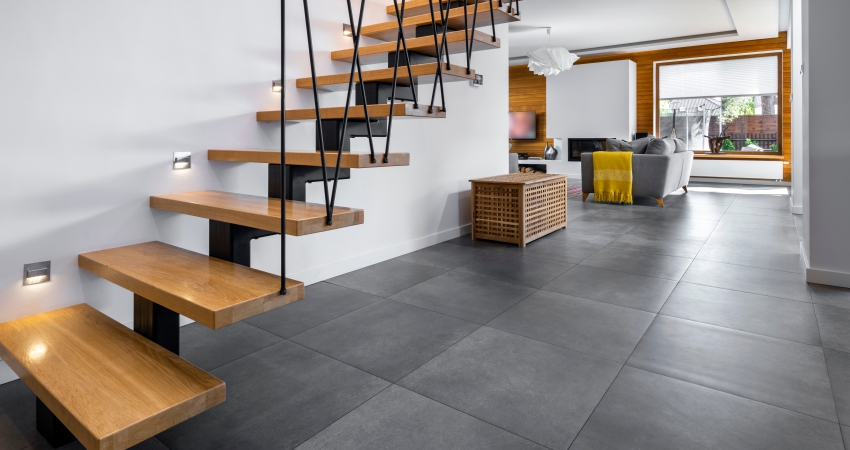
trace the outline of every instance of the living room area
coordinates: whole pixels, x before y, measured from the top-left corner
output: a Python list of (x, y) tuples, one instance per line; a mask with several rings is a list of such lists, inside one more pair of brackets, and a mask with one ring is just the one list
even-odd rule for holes
[[(74, 5), (0, 4), (0, 50), (11, 64), (0, 69), (0, 145), (9, 161), (0, 168), (4, 210), (0, 258), (0, 449), (36, 449), (599, 449), (850, 449), (850, 215), (846, 113), (850, 6), (845, 0), (367, 0), (125, 2), (84, 0)], [(56, 74), (62, 74), (62, 89), (45, 89)]]

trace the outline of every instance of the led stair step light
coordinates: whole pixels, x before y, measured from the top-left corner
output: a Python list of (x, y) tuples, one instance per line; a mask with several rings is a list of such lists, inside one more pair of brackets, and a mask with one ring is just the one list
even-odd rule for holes
[(191, 168), (191, 152), (173, 152), (173, 170), (180, 170), (187, 169)]
[(50, 281), (50, 273), (51, 261), (44, 261), (42, 262), (26, 264), (24, 266), (24, 274), (23, 285), (25, 286), (43, 283)]

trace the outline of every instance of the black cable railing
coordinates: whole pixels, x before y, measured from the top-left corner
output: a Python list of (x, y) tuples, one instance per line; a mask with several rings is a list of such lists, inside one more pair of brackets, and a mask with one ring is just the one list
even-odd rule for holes
[(395, 9), (398, 27), (397, 39), (397, 43), (395, 51), (395, 60), (392, 87), (391, 92), (387, 134), (385, 152), (383, 159), (384, 164), (389, 162), (389, 153), (394, 112), (395, 101), (398, 77), (399, 61), (401, 56), (400, 54), (402, 42), (405, 42), (405, 51), (406, 63), (410, 78), (410, 86), (412, 91), (415, 92), (409, 57), (407, 53), (406, 44), (404, 37), (403, 20), (406, 4), (406, 0), (402, 0), (401, 10), (399, 11), (397, 0), (393, 0)]
[[(367, 98), (362, 76), (362, 70), (359, 55), (359, 44), (364, 10), (363, 6), (366, 1), (361, 2), (361, 9), (358, 27), (352, 30), (352, 34), (355, 44), (355, 50), (352, 64), (356, 66), (359, 81), (358, 83), (362, 98), (364, 98), (363, 107), (368, 139), (370, 146), (370, 159), (372, 164), (376, 163), (374, 144), (371, 126), (371, 121), (368, 106), (368, 102), (364, 101)], [(350, 0), (347, 0), (349, 19), (352, 24), (354, 24), (354, 18)], [(339, 147), (342, 148), (342, 143)]]

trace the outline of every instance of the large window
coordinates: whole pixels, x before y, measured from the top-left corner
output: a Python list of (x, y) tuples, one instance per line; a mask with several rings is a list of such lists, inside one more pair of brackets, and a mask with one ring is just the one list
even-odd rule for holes
[(780, 55), (742, 57), (659, 64), (657, 73), (658, 103), (657, 131), (660, 137), (674, 136), (685, 140), (689, 149), (697, 152), (709, 150), (709, 137), (728, 136), (722, 142), (722, 150), (727, 153), (754, 154), (777, 154), (782, 152), (781, 108)]

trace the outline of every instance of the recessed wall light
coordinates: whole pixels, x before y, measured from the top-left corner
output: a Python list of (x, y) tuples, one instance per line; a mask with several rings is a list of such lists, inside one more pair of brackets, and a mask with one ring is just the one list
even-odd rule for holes
[(43, 262), (25, 264), (24, 268), (23, 285), (25, 286), (43, 283), (50, 281), (50, 273), (51, 261), (45, 261)]
[(173, 170), (180, 170), (187, 169), (191, 168), (191, 152), (173, 152)]
[(352, 30), (351, 25), (347, 24), (343, 24), (343, 35), (347, 37), (351, 37), (353, 34)]
[(273, 86), (272, 88), (273, 92), (281, 92), (282, 90), (282, 84), (281, 80), (274, 80), (273, 82)]
[(478, 87), (483, 86), (483, 75), (479, 74), (476, 74), (474, 78), (471, 82), (472, 86)]

